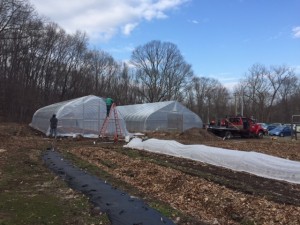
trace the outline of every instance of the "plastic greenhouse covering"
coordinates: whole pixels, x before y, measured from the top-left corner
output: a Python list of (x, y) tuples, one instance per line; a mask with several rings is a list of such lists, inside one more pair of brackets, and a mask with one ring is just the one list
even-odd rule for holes
[(235, 150), (230, 150), (202, 145), (184, 145), (175, 141), (167, 140), (150, 139), (145, 141), (139, 138), (133, 138), (125, 147), (149, 151), (152, 152), (180, 157), (202, 162), (205, 163), (226, 168), (237, 171), (242, 171), (266, 178), (278, 180), (282, 180), (293, 183), (300, 184), (300, 162), (272, 156), (252, 151), (248, 152)]
[(122, 116), (125, 120), (128, 131), (133, 132), (158, 131), (177, 131), (181, 132), (194, 127), (198, 128), (202, 128), (203, 124), (199, 116), (178, 102), (176, 101), (166, 101), (162, 102), (139, 104), (133, 105), (119, 106), (117, 107)]
[[(96, 138), (99, 136), (99, 133), (102, 126), (106, 117), (106, 105), (105, 100), (96, 96), (90, 95), (85, 97), (77, 98), (72, 100), (61, 102), (54, 104), (41, 108), (34, 113), (30, 126), (48, 135), (50, 134), (50, 119), (55, 113), (58, 120), (57, 132), (57, 136), (72, 136), (81, 135), (85, 137)], [(129, 134), (126, 128), (125, 122), (117, 110), (118, 116), (118, 121), (116, 121), (113, 117), (109, 119), (109, 123), (108, 125), (106, 135), (114, 135), (116, 132), (115, 126), (117, 122), (119, 123), (123, 137), (130, 135)]]

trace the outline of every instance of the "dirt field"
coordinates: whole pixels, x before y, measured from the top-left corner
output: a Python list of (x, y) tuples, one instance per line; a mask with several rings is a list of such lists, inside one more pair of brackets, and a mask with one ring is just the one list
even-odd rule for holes
[(96, 224), (109, 225), (110, 223), (106, 215), (95, 215), (94, 210), (87, 197), (69, 188), (65, 183), (52, 173), (44, 166), (41, 157), (42, 152), (51, 145), (50, 141), (32, 131), (27, 125), (22, 125), (10, 123), (0, 123), (0, 225), (37, 225), (64, 224), (73, 225), (78, 224), (87, 225)]
[[(300, 224), (300, 185), (267, 179), (244, 173), (236, 172), (202, 163), (174, 157), (155, 154), (143, 151), (126, 149), (122, 147), (124, 143), (113, 144), (87, 139), (63, 139), (57, 141), (56, 148), (84, 168), (90, 170), (86, 163), (96, 166), (96, 174), (116, 186), (125, 190), (130, 194), (141, 197), (153, 207), (172, 218), (178, 224), (280, 224)], [(171, 139), (186, 144), (201, 144), (245, 151), (255, 151), (290, 159), (300, 161), (300, 142), (285, 138), (272, 139), (267, 137), (263, 139), (241, 139), (223, 140), (208, 133), (204, 130), (192, 129), (182, 134), (166, 133), (146, 133), (147, 138)], [(11, 139), (11, 136), (18, 135), (14, 140), (14, 144), (23, 145), (29, 142), (46, 142), (49, 146), (49, 141), (39, 134), (25, 127), (17, 134), (6, 134), (2, 124), (0, 135), (1, 147), (5, 152), (0, 153), (0, 163), (7, 159), (5, 155), (10, 154), (5, 150), (11, 148), (5, 143), (7, 138)], [(27, 151), (34, 151), (31, 146)]]

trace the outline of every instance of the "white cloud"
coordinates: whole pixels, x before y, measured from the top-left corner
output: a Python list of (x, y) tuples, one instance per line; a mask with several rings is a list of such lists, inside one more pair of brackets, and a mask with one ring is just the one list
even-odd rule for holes
[(139, 23), (128, 23), (130, 24), (126, 24), (123, 28), (123, 33), (126, 35), (130, 35), (130, 34), (138, 24)]
[(39, 14), (47, 17), (52, 21), (57, 23), (69, 33), (73, 33), (77, 30), (84, 31), (89, 35), (92, 40), (103, 41), (108, 40), (121, 31), (124, 35), (128, 35), (144, 20), (164, 19), (168, 17), (166, 13), (170, 10), (176, 9), (190, 0), (100, 0), (102, 1), (96, 0), (49, 0), (45, 1), (37, 0), (31, 0), (31, 2), (37, 10)]
[(300, 26), (296, 27), (295, 26), (292, 30), (294, 39), (295, 38), (300, 38)]

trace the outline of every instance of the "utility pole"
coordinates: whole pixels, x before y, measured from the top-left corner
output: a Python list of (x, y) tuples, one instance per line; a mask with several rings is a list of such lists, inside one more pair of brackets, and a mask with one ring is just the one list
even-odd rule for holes
[(244, 113), (243, 112), (244, 109), (243, 108), (244, 102), (243, 101), (244, 97), (243, 99), (244, 95), (244, 91), (242, 89), (242, 93), (240, 97), (241, 97), (241, 115), (242, 117)]
[(237, 114), (237, 94), (235, 91), (234, 95), (235, 107), (235, 117)]

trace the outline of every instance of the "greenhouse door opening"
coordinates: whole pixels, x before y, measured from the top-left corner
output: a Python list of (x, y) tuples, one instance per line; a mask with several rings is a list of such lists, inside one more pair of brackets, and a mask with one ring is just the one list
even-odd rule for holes
[(167, 116), (168, 127), (168, 131), (181, 132), (183, 131), (183, 115), (178, 113), (168, 113)]

